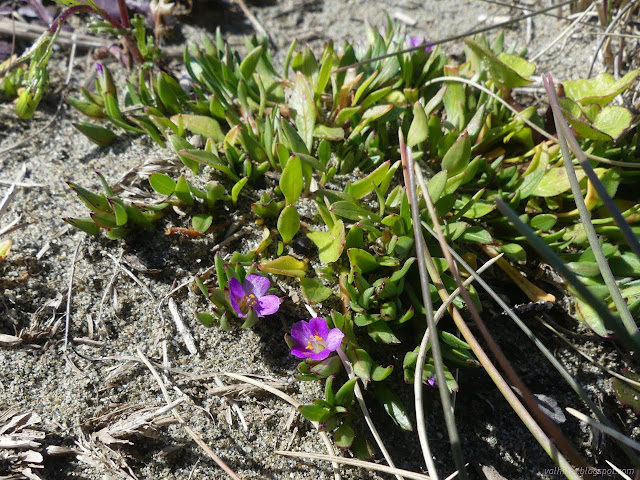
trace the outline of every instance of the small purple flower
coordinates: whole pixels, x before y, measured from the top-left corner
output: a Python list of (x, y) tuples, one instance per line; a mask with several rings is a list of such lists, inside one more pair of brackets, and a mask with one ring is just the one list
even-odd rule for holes
[(426, 54), (433, 49), (433, 46), (429, 44), (425, 41), (424, 37), (406, 35), (405, 38), (407, 48), (415, 48), (419, 47), (424, 44), (425, 48), (424, 50)]
[(270, 280), (263, 276), (254, 274), (249, 274), (242, 285), (236, 278), (229, 279), (229, 285), (230, 301), (233, 308), (239, 317), (243, 318), (247, 316), (250, 309), (254, 309), (258, 317), (269, 315), (277, 312), (281, 303), (279, 297), (275, 295), (265, 295), (270, 287)]
[(428, 378), (427, 383), (429, 386), (433, 387), (437, 384), (435, 376), (432, 376)]
[(324, 318), (312, 318), (308, 321), (301, 321), (294, 324), (291, 331), (291, 337), (298, 343), (291, 348), (291, 353), (298, 358), (310, 358), (313, 360), (325, 360), (331, 353), (339, 348), (345, 335), (337, 328), (329, 329), (327, 322)]

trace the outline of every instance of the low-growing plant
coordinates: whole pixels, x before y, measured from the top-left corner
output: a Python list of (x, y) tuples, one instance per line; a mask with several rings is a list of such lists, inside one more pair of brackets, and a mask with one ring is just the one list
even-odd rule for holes
[[(640, 266), (637, 254), (619, 242), (626, 230), (637, 236), (639, 227), (621, 228), (614, 220), (637, 223), (639, 204), (627, 191), (637, 176), (637, 132), (631, 132), (631, 113), (610, 102), (638, 76), (633, 71), (616, 81), (610, 76), (564, 82), (564, 97), (553, 103), (554, 113), (565, 117), (586, 156), (575, 169), (575, 183), (568, 179), (566, 163), (573, 163), (536, 106), (521, 108), (514, 99), (513, 89), (530, 83), (535, 66), (513, 51), (505, 51), (501, 36), (491, 46), (484, 37), (465, 41), (466, 62), (453, 66), (439, 48), (422, 47), (401, 54), (407, 38), (391, 21), (382, 32), (368, 27), (366, 44), (344, 44), (339, 55), (330, 41), (318, 57), (307, 47), (298, 52), (295, 41), (279, 74), (273, 63), (266, 41), (247, 40), (245, 57), (231, 50), (218, 31), (215, 40), (186, 48), (184, 59), (194, 89), (187, 93), (171, 75), (142, 69), (135, 82), (127, 82), (123, 95), (105, 66), (98, 64), (97, 90), (69, 102), (95, 121), (119, 130), (148, 135), (161, 146), (169, 146), (188, 169), (207, 185), (201, 190), (183, 175), (176, 180), (160, 172), (149, 177), (150, 188), (166, 199), (151, 210), (117, 198), (103, 179), (105, 194), (95, 194), (70, 184), (93, 213), (87, 218), (66, 220), (93, 235), (105, 228), (109, 237), (118, 239), (133, 228), (150, 228), (163, 209), (171, 205), (194, 206), (193, 229), (205, 235), (220, 201), (242, 210), (265, 233), (257, 248), (214, 257), (215, 278), (195, 280), (212, 309), (195, 313), (204, 326), (249, 327), (281, 307), (266, 275), (292, 277), (308, 304), (319, 304), (326, 314), (295, 323), (287, 339), (293, 355), (303, 359), (298, 366), (298, 380), (326, 380), (325, 396), (301, 408), (301, 414), (333, 433), (337, 444), (365, 457), (371, 452), (353, 405), (361, 384), (372, 392), (397, 425), (406, 430), (413, 429), (406, 407), (387, 385), (391, 375), (403, 370), (402, 380), (443, 388), (447, 395), (458, 388), (452, 369), (488, 367), (472, 342), (460, 339), (455, 328), (438, 327), (433, 336), (439, 346), (421, 350), (419, 340), (426, 331), (425, 315), (432, 316), (484, 257), (505, 256), (496, 263), (531, 302), (554, 302), (556, 297), (528, 279), (527, 264), (559, 258), (572, 287), (557, 285), (553, 291), (575, 300), (575, 315), (597, 334), (638, 350), (637, 333), (627, 319), (640, 309)], [(429, 176), (420, 199), (407, 194), (418, 187), (397, 181), (402, 159), (406, 162), (403, 137), (411, 155)], [(482, 308), (481, 294), (471, 285), (461, 297), (452, 298), (449, 313), (466, 310), (475, 317)], [(101, 146), (116, 138), (114, 131), (97, 123), (81, 123), (77, 128)], [(299, 239), (316, 248), (301, 261), (293, 246)], [(603, 251), (597, 255), (584, 230), (590, 221)], [(594, 254), (608, 260), (612, 274), (603, 280), (601, 267), (593, 265)], [(402, 365), (382, 365), (382, 348), (403, 359)], [(605, 192), (622, 206), (622, 213), (603, 210)], [(416, 243), (424, 232), (443, 232), (438, 242), (427, 236), (426, 253)], [(428, 255), (430, 283), (417, 266)], [(239, 202), (241, 192), (253, 201), (250, 207)], [(452, 264), (451, 255), (466, 263), (461, 268)], [(581, 195), (590, 218), (577, 206)], [(556, 132), (561, 140), (571, 132), (567, 129)], [(529, 246), (535, 238), (538, 257)]]
[[(16, 112), (19, 117), (25, 119), (31, 118), (49, 87), (48, 63), (59, 32), (70, 16), (85, 13), (91, 16), (89, 27), (93, 33), (104, 33), (123, 41), (124, 48), (109, 49), (124, 66), (142, 66), (153, 67), (161, 54), (155, 43), (153, 36), (147, 35), (144, 18), (139, 15), (130, 18), (125, 0), (117, 0), (119, 16), (114, 16), (93, 0), (55, 0), (67, 8), (58, 15), (49, 28), (19, 57), (13, 57), (0, 64), (0, 92), (9, 100), (16, 98)], [(73, 105), (91, 115), (101, 115), (90, 101), (77, 100)], [(108, 134), (100, 130), (93, 130), (89, 127), (85, 127), (84, 134), (96, 135), (102, 145), (107, 143)], [(29, 66), (25, 69), (23, 65), (28, 62)]]

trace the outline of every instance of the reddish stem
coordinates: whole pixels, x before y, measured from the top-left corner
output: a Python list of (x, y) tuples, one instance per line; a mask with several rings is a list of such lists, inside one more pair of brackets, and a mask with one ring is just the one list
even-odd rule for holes
[(128, 9), (126, 5), (126, 0), (118, 0), (118, 4), (120, 15), (121, 20), (121, 24), (123, 28), (130, 28), (131, 25), (129, 20)]
[(52, 34), (56, 32), (62, 26), (69, 16), (75, 13), (86, 12), (95, 12), (89, 5), (77, 5), (67, 9), (60, 14), (53, 22), (49, 28), (49, 32)]

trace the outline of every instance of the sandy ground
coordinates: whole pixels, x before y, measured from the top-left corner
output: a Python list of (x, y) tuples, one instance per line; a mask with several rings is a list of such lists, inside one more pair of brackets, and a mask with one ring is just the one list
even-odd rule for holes
[[(23, 334), (22, 345), (0, 347), (0, 411), (13, 405), (21, 411), (34, 410), (42, 419), (33, 428), (47, 433), (36, 450), (55, 445), (87, 450), (87, 455), (44, 456), (44, 469), (36, 471), (43, 479), (139, 478), (160, 480), (226, 478), (219, 468), (188, 436), (181, 425), (159, 426), (154, 439), (135, 434), (126, 438), (130, 443), (107, 449), (91, 435), (140, 408), (160, 408), (166, 401), (148, 368), (139, 361), (138, 350), (155, 362), (171, 365), (169, 396), (187, 395), (180, 409), (188, 425), (244, 479), (329, 479), (332, 475), (327, 463), (301, 462), (272, 454), (277, 448), (326, 453), (312, 425), (298, 417), (289, 422), (293, 407), (261, 390), (235, 392), (226, 399), (208, 390), (217, 386), (213, 378), (189, 380), (190, 375), (230, 372), (258, 375), (262, 380), (275, 382), (303, 403), (319, 393), (320, 383), (296, 384), (292, 377), (296, 363), (283, 341), (283, 334), (306, 313), (293, 307), (248, 331), (205, 330), (192, 316), (194, 309), (206, 307), (202, 298), (183, 287), (173, 297), (194, 340), (199, 354), (189, 354), (163, 299), (175, 284), (181, 284), (212, 264), (211, 250), (222, 238), (222, 232), (199, 239), (166, 238), (161, 231), (124, 241), (95, 240), (65, 227), (61, 217), (83, 215), (86, 211), (63, 182), (70, 181), (98, 190), (97, 170), (113, 183), (129, 169), (149, 159), (173, 159), (171, 151), (160, 149), (148, 139), (123, 135), (111, 148), (98, 148), (71, 128), (78, 114), (64, 106), (54, 122), (42, 131), (60, 99), (65, 50), (57, 54), (52, 82), (55, 87), (31, 122), (17, 120), (11, 105), (0, 105), (0, 195), (7, 191), (8, 183), (26, 166), (26, 176), (0, 226), (20, 217), (20, 228), (9, 235), (15, 241), (10, 256), (0, 267), (0, 334)], [(434, 41), (521, 14), (518, 10), (474, 0), (387, 1), (365, 0), (287, 0), (249, 4), (251, 11), (270, 34), (280, 59), (294, 36), (318, 51), (326, 39), (359, 41), (364, 35), (364, 22), (382, 26), (386, 15), (416, 22), (407, 31)], [(557, 478), (558, 474), (544, 473), (553, 466), (482, 372), (464, 372), (458, 402), (458, 420), (471, 478), (486, 478), (480, 466), (490, 466), (506, 478)], [(562, 407), (580, 404), (570, 391), (548, 372), (535, 351), (503, 320), (495, 321), (506, 348), (519, 353), (518, 366), (535, 393), (554, 396)], [(563, 80), (585, 75), (595, 49), (595, 29), (584, 27), (555, 45), (537, 60), (540, 70)], [(241, 45), (241, 35), (255, 32), (244, 14), (230, 4), (204, 3), (179, 33), (194, 40), (219, 24), (232, 43)], [(505, 44), (527, 47), (532, 56), (544, 49), (568, 23), (547, 15), (505, 30)], [(399, 467), (424, 472), (416, 434), (399, 432), (373, 402), (371, 410)], [(600, 376), (546, 333), (538, 332), (606, 408), (616, 405)], [(625, 459), (605, 442), (597, 446), (577, 421), (569, 420), (562, 427), (580, 448), (585, 448), (594, 463), (602, 466), (605, 457), (626, 468)], [(439, 470), (447, 476), (453, 468), (437, 399), (428, 399), (430, 435)], [(71, 81), (75, 89), (89, 79), (90, 63), (80, 51)], [(131, 270), (138, 261), (160, 272), (152, 275), (135, 270), (136, 282), (116, 265), (118, 259)], [(344, 478), (384, 478), (376, 474), (344, 467)], [(463, 52), (460, 42), (444, 46), (454, 58)], [(163, 223), (180, 227), (185, 220), (170, 214)], [(64, 352), (66, 309), (69, 313), (69, 348)], [(229, 407), (234, 402), (242, 413), (247, 429)], [(536, 10), (550, 4), (546, 1), (529, 2)], [(220, 386), (236, 382), (219, 375)], [(19, 147), (9, 148), (23, 139), (29, 139)], [(625, 421), (630, 430), (634, 418)]]

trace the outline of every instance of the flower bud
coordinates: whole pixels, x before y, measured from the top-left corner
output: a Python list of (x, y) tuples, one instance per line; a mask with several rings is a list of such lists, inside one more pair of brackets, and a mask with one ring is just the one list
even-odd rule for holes
[(39, 96), (34, 97), (30, 89), (26, 87), (20, 94), (16, 103), (16, 114), (22, 119), (28, 119), (32, 117), (38, 105), (40, 99)]
[(390, 301), (382, 304), (380, 308), (380, 312), (384, 320), (395, 320), (397, 315), (397, 307), (395, 301)]
[(116, 88), (114, 83), (113, 78), (109, 70), (104, 66), (98, 62), (96, 63), (97, 79), (97, 87), (100, 93), (104, 94), (107, 93), (116, 94)]

